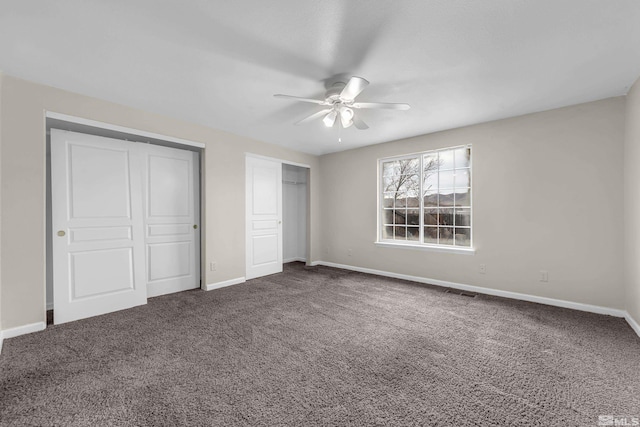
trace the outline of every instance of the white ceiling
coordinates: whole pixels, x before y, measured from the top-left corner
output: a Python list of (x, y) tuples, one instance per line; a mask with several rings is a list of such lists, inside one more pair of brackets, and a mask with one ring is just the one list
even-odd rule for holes
[[(246, 0), (223, 1), (91, 0), (0, 0), (0, 67), (6, 74), (197, 123), (306, 152), (321, 154), (624, 94), (640, 73), (640, 1), (634, 0)], [(297, 127), (292, 123), (318, 110), (318, 106), (273, 98), (273, 94), (282, 93), (306, 97), (323, 97), (326, 81), (340, 74), (362, 76), (372, 83), (357, 99), (362, 102), (407, 102), (413, 107), (408, 111), (362, 110), (358, 112), (371, 128), (362, 132), (353, 128), (342, 131), (342, 143), (337, 142), (337, 130), (324, 127), (320, 121)]]

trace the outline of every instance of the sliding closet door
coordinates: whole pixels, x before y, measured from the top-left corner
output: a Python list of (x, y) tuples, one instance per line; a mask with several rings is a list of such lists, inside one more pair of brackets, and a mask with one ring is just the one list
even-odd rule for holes
[(52, 129), (51, 133), (53, 262), (55, 323), (57, 324), (128, 308), (146, 303), (145, 261), (144, 246), (135, 242), (143, 242), (143, 217), (139, 159), (133, 148), (133, 143), (106, 138)]
[(145, 214), (145, 240), (147, 284), (147, 295), (151, 297), (200, 287), (199, 260), (198, 183), (198, 154), (190, 151), (151, 145), (140, 145), (143, 158), (143, 192), (145, 196), (144, 210)]

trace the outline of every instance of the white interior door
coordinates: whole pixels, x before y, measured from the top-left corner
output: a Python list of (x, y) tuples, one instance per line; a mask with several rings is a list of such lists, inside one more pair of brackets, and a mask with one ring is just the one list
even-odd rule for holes
[(133, 148), (133, 143), (107, 138), (51, 129), (53, 267), (54, 289), (54, 322), (58, 324), (127, 308), (146, 303), (145, 260), (144, 247), (133, 243), (143, 239), (143, 223), (141, 187), (139, 172), (139, 159)]
[(246, 279), (282, 272), (282, 167), (281, 162), (247, 156), (246, 161), (246, 267)]
[(140, 144), (143, 158), (145, 233), (147, 296), (151, 297), (200, 287), (199, 260), (199, 237), (198, 206), (199, 182), (198, 153), (189, 151), (159, 146)]

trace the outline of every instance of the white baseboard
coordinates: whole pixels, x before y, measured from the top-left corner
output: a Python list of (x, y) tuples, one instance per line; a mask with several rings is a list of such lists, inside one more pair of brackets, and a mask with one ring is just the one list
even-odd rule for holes
[(12, 328), (0, 331), (0, 352), (1, 354), (3, 340), (6, 339), (44, 330), (46, 329), (46, 322), (39, 322)]
[(231, 279), (224, 281), (208, 284), (206, 286), (205, 290), (208, 291), (220, 288), (234, 285), (239, 284), (246, 282), (246, 281), (245, 277), (238, 277), (240, 278)]
[(294, 257), (292, 258), (285, 259), (284, 258), (283, 263), (298, 262), (305, 262), (307, 261), (306, 258), (300, 257)]
[(612, 308), (544, 297), (514, 292), (476, 286), (440, 280), (383, 271), (366, 268), (321, 261), (314, 261), (310, 265), (321, 265), (365, 273), (417, 282), (484, 294), (501, 297), (555, 306), (623, 318), (627, 315), (626, 311)]
[(46, 329), (46, 322), (37, 322), (35, 323), (29, 324), (4, 330), (2, 331), (4, 340), (5, 339), (19, 336), (24, 335), (29, 333), (41, 331)]
[(636, 333), (639, 337), (640, 335), (640, 326), (632, 316), (627, 312), (625, 314), (625, 319), (627, 322)]

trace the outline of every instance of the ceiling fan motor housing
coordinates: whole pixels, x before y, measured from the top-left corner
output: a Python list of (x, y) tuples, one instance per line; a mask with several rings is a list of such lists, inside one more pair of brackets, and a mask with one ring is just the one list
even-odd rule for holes
[(327, 91), (325, 97), (330, 100), (333, 101), (339, 100), (341, 94), (343, 90), (346, 85), (346, 83), (342, 82), (335, 82)]

